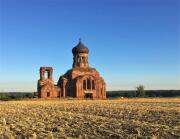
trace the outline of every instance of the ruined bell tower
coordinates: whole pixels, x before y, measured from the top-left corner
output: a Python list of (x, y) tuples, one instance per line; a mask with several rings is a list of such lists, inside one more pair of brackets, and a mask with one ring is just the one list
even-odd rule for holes
[(52, 78), (53, 71), (52, 67), (41, 67), (40, 70), (40, 79), (38, 81), (38, 89), (37, 87), (39, 94), (38, 92), (38, 97), (43, 98), (54, 98), (58, 97), (60, 92), (58, 90), (56, 86), (54, 86), (53, 76)]

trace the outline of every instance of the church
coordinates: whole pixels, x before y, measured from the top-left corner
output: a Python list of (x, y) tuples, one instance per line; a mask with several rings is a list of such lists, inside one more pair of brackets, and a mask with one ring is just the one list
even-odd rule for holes
[(57, 84), (54, 84), (53, 77), (52, 78), (53, 72), (53, 68), (51, 67), (41, 67), (40, 70), (40, 78), (38, 81), (38, 88), (37, 86), (38, 92), (38, 97), (41, 98), (53, 98), (70, 97), (79, 98), (100, 99), (105, 99), (106, 97), (106, 84), (104, 80), (100, 75), (98, 71), (94, 68), (90, 67), (88, 60), (89, 50), (80, 40), (78, 44), (72, 49), (73, 59), (72, 69), (68, 70), (64, 75), (60, 76), (59, 80), (58, 80)]

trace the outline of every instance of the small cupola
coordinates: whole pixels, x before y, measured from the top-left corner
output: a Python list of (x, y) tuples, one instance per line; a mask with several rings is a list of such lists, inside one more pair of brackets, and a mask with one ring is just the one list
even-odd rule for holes
[(87, 53), (88, 54), (89, 53), (89, 49), (81, 42), (81, 39), (79, 39), (79, 42), (72, 50), (73, 55), (75, 55), (79, 53)]

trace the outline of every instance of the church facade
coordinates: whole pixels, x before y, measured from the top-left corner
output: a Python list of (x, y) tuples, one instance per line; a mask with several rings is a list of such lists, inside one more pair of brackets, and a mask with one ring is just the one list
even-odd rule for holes
[(40, 70), (40, 78), (38, 81), (38, 97), (41, 98), (54, 98), (69, 97), (80, 98), (101, 99), (105, 99), (106, 97), (106, 84), (104, 80), (96, 69), (89, 66), (88, 59), (89, 50), (80, 40), (79, 42), (72, 50), (73, 58), (73, 62), (72, 69), (68, 70), (64, 75), (60, 76), (59, 80), (58, 80), (57, 84), (54, 84), (53, 77), (52, 78), (53, 71), (52, 67), (41, 67)]

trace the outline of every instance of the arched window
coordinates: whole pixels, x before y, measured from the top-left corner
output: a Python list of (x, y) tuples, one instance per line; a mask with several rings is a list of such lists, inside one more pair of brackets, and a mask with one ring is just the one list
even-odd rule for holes
[(87, 79), (87, 89), (91, 89), (91, 83), (90, 79)]
[(92, 82), (92, 89), (95, 90), (95, 83), (93, 79)]
[(70, 87), (68, 87), (67, 92), (67, 96), (70, 96), (71, 95), (70, 91)]
[(49, 72), (47, 71), (45, 71), (45, 76), (44, 74), (45, 79), (48, 79), (49, 77)]
[(50, 92), (47, 92), (47, 97), (50, 97)]
[(85, 57), (83, 55), (82, 60), (82, 62), (85, 62)]
[(86, 90), (86, 80), (83, 80), (83, 89)]

